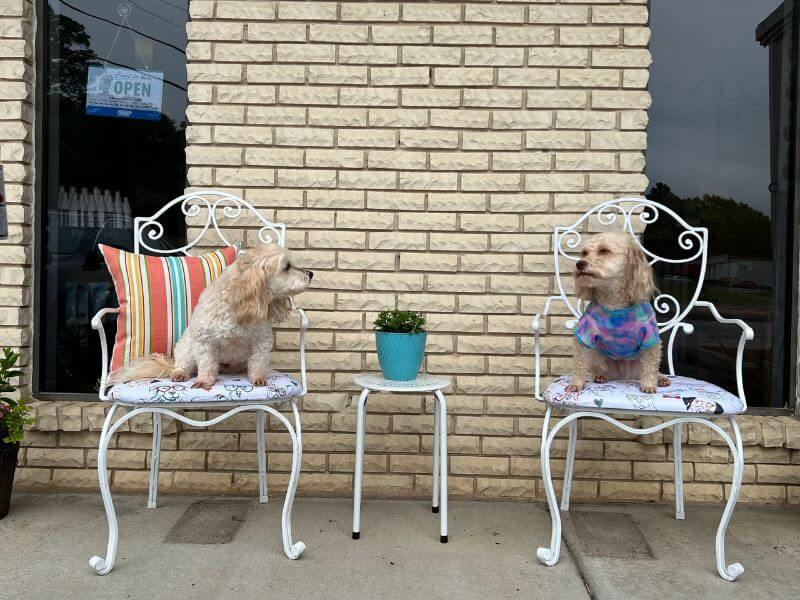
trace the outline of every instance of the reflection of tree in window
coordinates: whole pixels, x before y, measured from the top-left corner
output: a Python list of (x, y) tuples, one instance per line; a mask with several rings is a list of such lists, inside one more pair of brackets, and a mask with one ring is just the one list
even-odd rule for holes
[[(735, 256), (744, 256), (769, 260), (771, 256), (771, 225), (769, 217), (763, 213), (742, 202), (712, 194), (704, 194), (698, 197), (682, 198), (673, 193), (667, 184), (659, 182), (655, 184), (647, 195), (648, 198), (663, 204), (683, 217), (690, 225), (707, 227), (709, 231), (709, 255), (729, 254)], [(665, 219), (654, 227), (647, 227), (646, 234), (649, 243), (660, 252), (667, 256), (675, 255), (677, 234), (681, 231), (674, 221)]]
[(57, 14), (48, 5), (48, 37), (53, 73), (58, 75), (50, 79), (49, 94), (60, 94), (62, 103), (71, 103), (78, 107), (85, 99), (85, 86), (87, 70), (89, 65), (100, 64), (94, 51), (90, 47), (90, 38), (83, 25), (66, 16)]

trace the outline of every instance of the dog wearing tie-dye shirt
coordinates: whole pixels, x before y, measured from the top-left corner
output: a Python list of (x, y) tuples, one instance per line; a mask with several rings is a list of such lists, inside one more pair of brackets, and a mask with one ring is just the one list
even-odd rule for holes
[(655, 291), (652, 269), (634, 237), (627, 233), (602, 233), (588, 238), (580, 247), (580, 259), (576, 262), (575, 287), (578, 298), (589, 302), (574, 329), (574, 370), (566, 392), (578, 392), (591, 380), (598, 383), (622, 379), (638, 380), (641, 393), (655, 394), (657, 386), (669, 386), (669, 378), (659, 373), (661, 345), (656, 318), (650, 301)]

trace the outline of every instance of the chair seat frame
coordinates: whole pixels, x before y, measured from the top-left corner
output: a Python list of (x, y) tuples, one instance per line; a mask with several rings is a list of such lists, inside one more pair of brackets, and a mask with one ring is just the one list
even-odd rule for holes
[[(299, 347), (301, 386), (300, 393), (289, 399), (211, 402), (179, 402), (161, 403), (115, 401), (109, 394), (108, 380), (110, 364), (107, 340), (103, 322), (106, 317), (119, 313), (119, 308), (104, 308), (91, 319), (91, 327), (99, 333), (102, 359), (99, 400), (112, 403), (106, 415), (100, 436), (97, 465), (101, 493), (108, 524), (108, 541), (105, 557), (93, 556), (88, 563), (96, 574), (105, 575), (114, 568), (119, 535), (118, 522), (112, 497), (107, 466), (107, 450), (111, 437), (128, 421), (139, 415), (151, 414), (153, 427), (148, 503), (148, 508), (156, 508), (159, 476), (161, 442), (163, 433), (162, 418), (167, 417), (191, 426), (205, 428), (215, 425), (243, 412), (255, 412), (260, 503), (268, 503), (265, 435), (266, 415), (272, 415), (286, 430), (292, 442), (292, 464), (281, 516), (283, 553), (290, 559), (298, 559), (306, 549), (305, 543), (292, 540), (291, 515), (301, 468), (302, 456), (301, 424), (297, 401), (307, 393), (305, 339), (309, 321), (304, 311), (292, 303), (292, 310), (300, 318)], [(262, 243), (276, 242), (285, 246), (285, 225), (269, 222), (249, 203), (231, 194), (213, 190), (203, 190), (186, 194), (169, 202), (151, 217), (139, 217), (134, 220), (134, 251), (138, 253), (143, 249), (159, 254), (178, 251), (186, 255), (212, 227), (225, 244), (230, 244), (218, 219), (218, 213), (228, 219), (236, 219), (246, 210), (259, 221), (258, 240)], [(164, 230), (158, 219), (173, 206), (178, 206), (186, 217), (197, 217), (205, 208), (207, 219), (199, 234), (183, 247), (170, 251), (147, 244), (162, 238)], [(182, 409), (221, 409), (226, 411), (208, 420), (192, 419), (177, 411)], [(291, 407), (291, 420), (275, 407), (287, 404)]]
[[(733, 466), (732, 486), (716, 533), (716, 567), (720, 577), (728, 581), (734, 580), (745, 571), (740, 563), (726, 564), (725, 536), (741, 487), (744, 465), (742, 437), (734, 414), (709, 415), (696, 413), (688, 416), (686, 412), (645, 411), (579, 407), (564, 405), (555, 406), (547, 402), (542, 431), (540, 457), (542, 478), (551, 518), (551, 534), (549, 546), (538, 548), (537, 557), (544, 565), (553, 566), (559, 561), (562, 529), (560, 510), (568, 512), (578, 433), (578, 422), (583, 419), (602, 420), (630, 434), (639, 436), (653, 434), (669, 428), (673, 429), (673, 462), (675, 497), (675, 519), (685, 519), (681, 446), (684, 425), (695, 424), (710, 428), (724, 440), (730, 452)], [(651, 266), (656, 262), (683, 263), (700, 260), (701, 266), (697, 286), (691, 299), (683, 308), (674, 297), (662, 294), (655, 298), (654, 305), (657, 314), (673, 313), (664, 321), (659, 323), (659, 333), (668, 333), (666, 352), (669, 375), (675, 376), (673, 353), (676, 333), (693, 334), (694, 326), (685, 319), (695, 307), (707, 308), (717, 323), (735, 325), (741, 329), (735, 363), (738, 395), (744, 412), (747, 407), (743, 386), (742, 364), (745, 344), (754, 337), (753, 329), (742, 320), (722, 317), (713, 303), (698, 299), (704, 276), (707, 257), (707, 229), (689, 225), (675, 213), (663, 205), (641, 198), (622, 198), (601, 204), (589, 210), (569, 227), (555, 227), (552, 243), (556, 281), (560, 293), (547, 298), (543, 311), (533, 317), (535, 372), (535, 399), (546, 402), (541, 393), (541, 345), (542, 321), (548, 317), (553, 301), (561, 301), (576, 319), (566, 320), (565, 327), (571, 331), (576, 325), (581, 313), (579, 304), (571, 304), (562, 284), (559, 266), (559, 260), (578, 260), (566, 250), (577, 250), (581, 239), (579, 229), (593, 214), (601, 225), (618, 225), (617, 216), (621, 217), (622, 230), (630, 234), (650, 259)], [(694, 254), (682, 259), (665, 259), (650, 252), (637, 240), (634, 220), (637, 215), (643, 226), (652, 223), (664, 212), (677, 221), (684, 230), (678, 237), (679, 247)], [(553, 483), (550, 461), (552, 444), (558, 432), (568, 426), (568, 443), (561, 502), (559, 507)], [(666, 420), (651, 427), (633, 427), (611, 415), (654, 415)], [(566, 416), (554, 423), (555, 409), (565, 412)], [(730, 427), (730, 433), (714, 421), (727, 420)]]

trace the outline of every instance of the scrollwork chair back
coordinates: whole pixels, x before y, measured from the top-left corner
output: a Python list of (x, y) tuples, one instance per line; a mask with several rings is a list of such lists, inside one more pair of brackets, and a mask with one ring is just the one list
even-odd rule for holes
[[(698, 263), (698, 276), (688, 300), (683, 304), (672, 295), (659, 292), (653, 301), (660, 333), (668, 332), (681, 324), (686, 315), (692, 310), (700, 295), (707, 264), (708, 228), (691, 226), (675, 212), (662, 204), (642, 198), (622, 198), (609, 201), (594, 207), (568, 226), (557, 226), (554, 231), (552, 243), (556, 284), (560, 298), (577, 319), (583, 313), (581, 304), (572, 300), (565, 285), (571, 278), (575, 262), (580, 258), (577, 252), (585, 235), (607, 230), (623, 231), (631, 236), (636, 244), (649, 259), (649, 264), (654, 265), (660, 262), (671, 264), (681, 264)], [(676, 241), (676, 248), (681, 255), (677, 257), (669, 257), (658, 255), (644, 244), (640, 235), (646, 227), (664, 217), (672, 219), (680, 228)], [(591, 222), (597, 231), (585, 231)], [(569, 321), (566, 326), (571, 328), (575, 322)]]
[[(222, 223), (223, 218), (234, 226), (240, 220), (250, 219), (258, 226), (257, 237), (259, 243), (268, 243), (275, 242), (285, 247), (285, 224), (272, 222), (265, 218), (256, 208), (246, 201), (232, 194), (215, 190), (202, 190), (188, 193), (170, 201), (150, 217), (135, 217), (134, 222), (134, 252), (139, 253), (144, 251), (156, 254), (171, 254), (178, 252), (188, 255), (193, 248), (207, 239), (208, 232), (215, 233), (224, 244), (232, 245), (230, 238), (231, 229)], [(163, 239), (165, 231), (160, 219), (175, 206), (179, 206), (181, 213), (188, 219), (200, 219), (192, 224), (186, 244), (180, 248), (166, 249), (153, 244)]]

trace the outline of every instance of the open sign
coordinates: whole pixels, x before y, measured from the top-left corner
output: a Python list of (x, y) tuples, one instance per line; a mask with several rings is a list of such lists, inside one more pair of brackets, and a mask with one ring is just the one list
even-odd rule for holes
[(158, 72), (95, 66), (90, 66), (88, 72), (86, 102), (86, 115), (134, 119), (157, 120), (161, 119), (161, 112), (163, 89), (163, 72)]

